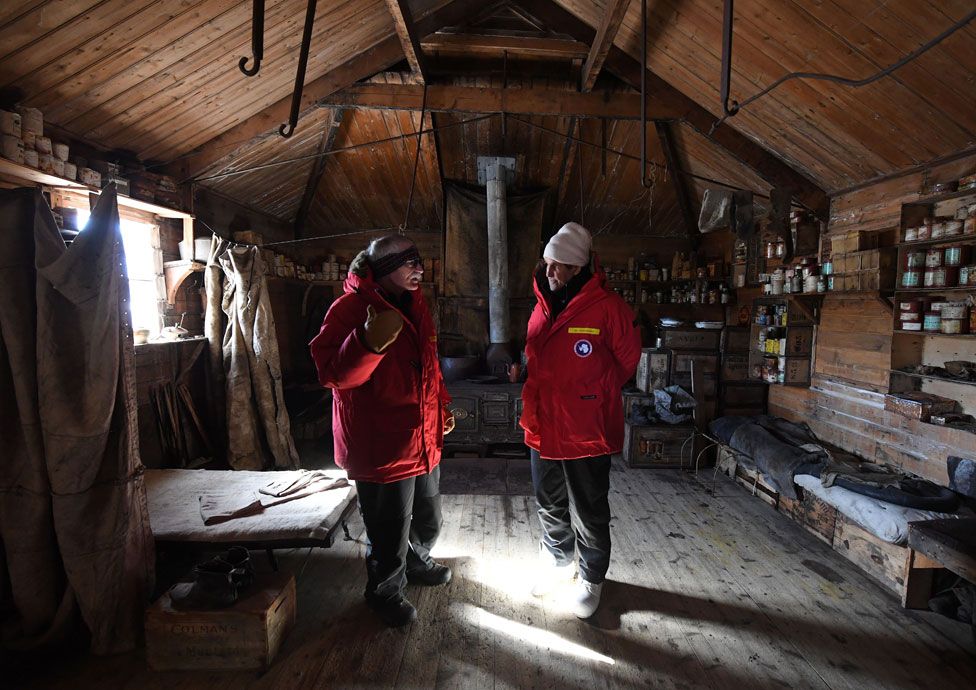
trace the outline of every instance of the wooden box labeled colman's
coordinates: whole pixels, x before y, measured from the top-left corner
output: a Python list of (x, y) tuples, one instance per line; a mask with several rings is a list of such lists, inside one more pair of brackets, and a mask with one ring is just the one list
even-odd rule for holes
[(239, 670), (268, 668), (275, 657), (285, 636), (294, 625), (296, 613), (296, 594), (294, 576), (277, 573), (261, 577), (247, 589), (233, 606), (217, 610), (181, 611), (173, 608), (169, 591), (149, 608), (145, 617), (147, 664), (154, 670), (230, 669)]
[(684, 452), (686, 465), (692, 460), (694, 426), (691, 424), (640, 426), (627, 423), (625, 427), (625, 436), (623, 457), (632, 468), (682, 468), (682, 448)]

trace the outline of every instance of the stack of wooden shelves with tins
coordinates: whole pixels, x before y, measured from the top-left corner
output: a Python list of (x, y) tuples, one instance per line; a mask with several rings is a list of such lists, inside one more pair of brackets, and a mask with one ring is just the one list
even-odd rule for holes
[(738, 415), (749, 416), (765, 413), (767, 387), (764, 382), (751, 379), (749, 362), (750, 358), (751, 328), (747, 326), (727, 326), (722, 330), (721, 348), (720, 393), (719, 391), (717, 415)]
[(753, 301), (749, 345), (749, 378), (771, 384), (809, 386), (813, 345), (814, 322), (810, 315), (810, 310), (788, 295), (757, 298)]
[(976, 366), (976, 220), (976, 188), (922, 198), (902, 206), (891, 358), (889, 389), (890, 394), (921, 392), (957, 401), (962, 413), (976, 415), (976, 382), (951, 376), (945, 368), (947, 362), (971, 362)]

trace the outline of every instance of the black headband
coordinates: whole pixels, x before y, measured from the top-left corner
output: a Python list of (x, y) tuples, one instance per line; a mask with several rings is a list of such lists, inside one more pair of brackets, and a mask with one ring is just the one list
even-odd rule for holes
[(379, 279), (395, 271), (409, 261), (414, 260), (420, 262), (421, 258), (418, 250), (414, 245), (398, 253), (390, 254), (375, 260), (370, 260), (369, 264), (373, 274), (373, 279)]

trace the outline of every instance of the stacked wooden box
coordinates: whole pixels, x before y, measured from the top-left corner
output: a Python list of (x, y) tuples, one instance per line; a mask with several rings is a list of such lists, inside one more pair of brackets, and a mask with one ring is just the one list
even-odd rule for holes
[(682, 466), (682, 452), (690, 454), (687, 442), (692, 436), (694, 428), (691, 423), (677, 425), (657, 424), (637, 424), (632, 421), (635, 407), (639, 405), (654, 406), (654, 391), (671, 385), (672, 351), (660, 348), (646, 348), (642, 350), (636, 378), (638, 391), (624, 392), (625, 436), (623, 456), (631, 467), (650, 468), (676, 468)]
[(896, 275), (896, 248), (890, 247), (878, 248), (878, 234), (858, 231), (834, 237), (831, 242), (832, 282), (832, 292), (852, 292), (873, 291), (893, 289)]
[(765, 413), (767, 388), (766, 383), (749, 378), (749, 367), (750, 328), (746, 326), (728, 326), (722, 330), (721, 345), (721, 356), (722, 362), (717, 412), (719, 416), (732, 415), (740, 415), (747, 416)]

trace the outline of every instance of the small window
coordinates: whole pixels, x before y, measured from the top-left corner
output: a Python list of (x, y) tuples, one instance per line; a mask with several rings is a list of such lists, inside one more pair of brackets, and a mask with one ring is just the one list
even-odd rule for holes
[[(119, 220), (125, 254), (130, 296), (131, 323), (133, 330), (142, 328), (149, 329), (149, 339), (157, 337), (160, 331), (159, 301), (155, 258), (156, 249), (152, 242), (153, 225), (123, 218)], [(89, 209), (78, 208), (80, 226), (83, 231), (87, 224), (90, 213)]]

